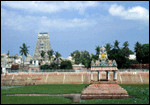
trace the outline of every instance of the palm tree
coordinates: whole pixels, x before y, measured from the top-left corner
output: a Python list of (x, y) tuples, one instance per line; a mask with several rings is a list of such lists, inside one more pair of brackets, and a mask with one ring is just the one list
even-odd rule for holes
[(97, 61), (99, 56), (100, 50), (100, 46), (96, 46), (96, 50), (95, 48), (96, 51)]
[(53, 50), (48, 50), (47, 53), (49, 56), (49, 60), (51, 60), (52, 56), (53, 56), (54, 52)]
[(44, 60), (45, 51), (44, 53), (43, 49), (40, 54), (41, 54), (41, 56), (43, 59)]
[(119, 43), (121, 43), (117, 41), (119, 40), (115, 40), (114, 45), (115, 54), (116, 56), (116, 51), (118, 51), (119, 47)]
[(136, 52), (137, 61), (140, 62), (140, 61), (141, 57), (140, 59), (141, 55), (141, 49), (142, 45), (138, 42), (136, 42), (134, 50), (134, 52)]
[(135, 45), (134, 52), (138, 53), (136, 52), (140, 52), (141, 47), (142, 45), (138, 42), (137, 41)]
[(119, 40), (115, 40), (114, 45), (114, 49), (117, 49), (115, 48), (119, 49), (119, 43), (121, 43), (117, 41)]
[(127, 40), (126, 42), (123, 43), (124, 49), (128, 48), (129, 44)]
[(110, 43), (107, 43), (105, 47), (108, 55), (108, 59), (110, 55), (110, 53), (112, 46)]
[[(26, 56), (26, 58), (28, 53), (29, 55), (28, 51), (30, 51), (28, 49), (30, 46), (27, 47), (25, 43), (24, 44), (23, 42), (22, 47), (19, 48), (21, 49), (20, 52), (22, 56)], [(23, 60), (23, 70), (24, 68), (24, 58)]]
[(123, 43), (123, 47), (124, 46), (122, 50), (124, 51), (126, 57), (128, 57), (131, 52), (128, 47), (129, 45), (128, 41), (127, 41)]
[(107, 43), (105, 47), (107, 52), (108, 54), (110, 50), (111, 50), (112, 46), (110, 43), (109, 43)]
[(57, 62), (57, 70), (58, 68), (58, 58), (62, 56), (61, 55), (57, 50), (55, 54), (55, 55)]

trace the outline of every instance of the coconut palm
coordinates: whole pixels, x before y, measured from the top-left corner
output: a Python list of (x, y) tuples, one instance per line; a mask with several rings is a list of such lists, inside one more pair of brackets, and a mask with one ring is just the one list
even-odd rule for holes
[(119, 49), (119, 43), (121, 43), (117, 41), (119, 40), (115, 40), (114, 45), (114, 49), (117, 49), (115, 48)]
[(61, 55), (57, 50), (55, 54), (55, 55), (57, 62), (57, 70), (58, 68), (58, 60), (60, 56), (61, 58)]
[(110, 43), (107, 43), (105, 47), (108, 55), (108, 59), (110, 55), (110, 53), (112, 46)]
[(142, 45), (138, 42), (137, 41), (135, 45), (134, 52), (138, 53), (136, 52), (140, 52), (141, 47)]
[(129, 44), (127, 40), (126, 42), (123, 43), (123, 45), (125, 49), (128, 48)]
[(105, 47), (107, 52), (107, 53), (111, 50), (112, 46), (110, 43), (107, 43)]
[(137, 41), (134, 48), (134, 52), (136, 52), (136, 56), (139, 63), (140, 62), (141, 56), (141, 51), (142, 45), (138, 42)]
[(122, 50), (124, 51), (126, 57), (130, 56), (128, 55), (132, 53), (131, 49), (130, 51), (128, 47), (129, 45), (128, 41), (127, 41), (123, 43), (123, 47), (124, 46)]
[(49, 60), (51, 60), (52, 56), (53, 56), (54, 52), (53, 50), (48, 50), (47, 53), (49, 56)]
[[(28, 49), (30, 46), (27, 47), (25, 43), (24, 44), (23, 42), (22, 47), (20, 47), (21, 50), (20, 51), (21, 55), (27, 57), (27, 54), (30, 54), (28, 52), (29, 50)], [(23, 60), (23, 70), (24, 68), (24, 58)]]
[(96, 46), (96, 50), (95, 48), (96, 52), (96, 53), (97, 59), (98, 59), (100, 51), (100, 46)]
[(119, 40), (115, 40), (114, 44), (113, 48), (114, 46), (115, 54), (116, 54), (119, 49), (119, 43), (121, 43), (117, 41)]

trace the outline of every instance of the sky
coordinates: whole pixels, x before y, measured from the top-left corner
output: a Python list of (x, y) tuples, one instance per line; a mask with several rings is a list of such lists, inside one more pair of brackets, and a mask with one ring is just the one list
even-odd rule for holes
[(63, 58), (67, 58), (73, 51), (77, 50), (82, 51), (86, 50), (90, 53), (96, 54), (96, 49), (95, 51), (96, 46), (106, 45), (106, 43), (111, 43), (109, 44), (114, 45), (115, 40), (119, 40), (119, 47), (122, 48), (125, 41), (128, 41), (130, 50), (134, 51), (135, 44), (138, 40), (141, 44), (149, 44), (149, 1), (1, 1), (1, 53), (7, 53), (9, 50), (10, 56), (18, 54), (20, 56), (21, 54), (19, 53), (20, 49), (19, 47), (24, 43), (29, 46), (29, 53), (33, 58), (34, 51), (36, 46), (38, 34), (40, 32), (48, 32), (50, 41), (51, 47), (54, 51), (58, 51), (62, 56)]

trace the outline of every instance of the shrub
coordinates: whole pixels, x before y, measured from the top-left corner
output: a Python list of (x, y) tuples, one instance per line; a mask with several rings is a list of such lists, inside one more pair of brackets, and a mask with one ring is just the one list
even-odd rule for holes
[(72, 66), (71, 61), (62, 61), (60, 67), (62, 69), (72, 69)]

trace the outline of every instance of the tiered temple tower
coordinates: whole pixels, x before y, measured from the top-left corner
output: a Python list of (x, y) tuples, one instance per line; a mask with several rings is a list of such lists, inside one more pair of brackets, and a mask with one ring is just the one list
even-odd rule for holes
[(45, 60), (47, 61), (48, 60), (48, 56), (47, 51), (52, 49), (51, 48), (51, 47), (49, 39), (49, 34), (46, 32), (42, 32), (44, 33), (38, 33), (38, 37), (37, 41), (36, 46), (33, 57), (33, 60), (36, 61), (36, 60), (41, 61), (42, 58), (40, 54), (42, 50), (45, 52)]

